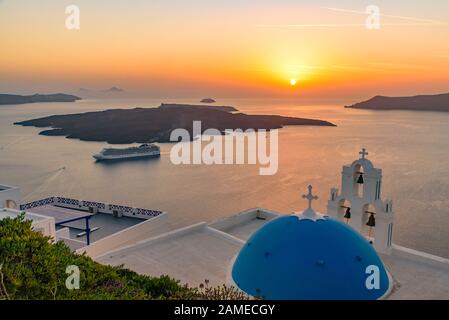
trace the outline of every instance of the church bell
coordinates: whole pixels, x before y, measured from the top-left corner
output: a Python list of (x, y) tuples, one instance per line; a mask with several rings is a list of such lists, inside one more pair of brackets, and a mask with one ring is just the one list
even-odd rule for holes
[(351, 212), (349, 206), (346, 210), (344, 217), (344, 218), (348, 219), (351, 219)]
[(364, 184), (363, 174), (361, 173), (358, 178), (357, 181), (358, 184)]
[(375, 225), (375, 218), (373, 213), (372, 214), (371, 212), (368, 220), (366, 224), (367, 226), (371, 227), (375, 227), (376, 223)]

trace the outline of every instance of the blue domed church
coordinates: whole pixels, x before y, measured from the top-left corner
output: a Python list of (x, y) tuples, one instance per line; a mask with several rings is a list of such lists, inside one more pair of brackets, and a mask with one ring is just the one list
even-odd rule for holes
[[(373, 238), (360, 232), (350, 224), (350, 210), (346, 209), (349, 214), (345, 214), (340, 218), (316, 213), (311, 203), (319, 198), (312, 194), (312, 186), (308, 186), (308, 194), (303, 196), (308, 202), (308, 208), (302, 212), (276, 218), (266, 224), (251, 236), (238, 255), (232, 268), (232, 279), (240, 289), (250, 295), (264, 299), (303, 300), (372, 300), (383, 298), (391, 291), (391, 279), (373, 244)], [(365, 226), (369, 229), (375, 226), (374, 216), (370, 214)], [(356, 173), (350, 183), (360, 184), (360, 174)], [(360, 164), (366, 163), (363, 159), (353, 165), (360, 171)], [(336, 201), (335, 189), (330, 193)], [(361, 196), (355, 192), (353, 196)], [(371, 168), (367, 163), (367, 169)]]

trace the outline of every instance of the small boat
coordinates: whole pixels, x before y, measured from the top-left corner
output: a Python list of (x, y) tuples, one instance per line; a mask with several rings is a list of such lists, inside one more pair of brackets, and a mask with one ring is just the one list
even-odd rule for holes
[(152, 144), (143, 144), (139, 146), (126, 148), (122, 149), (116, 148), (107, 148), (103, 149), (100, 153), (93, 156), (97, 161), (113, 160), (134, 159), (139, 158), (156, 157), (160, 156), (160, 149), (158, 145)]

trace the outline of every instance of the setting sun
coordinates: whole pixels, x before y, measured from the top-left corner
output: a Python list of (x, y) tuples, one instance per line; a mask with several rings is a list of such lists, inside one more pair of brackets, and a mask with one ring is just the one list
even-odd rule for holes
[(290, 79), (290, 84), (291, 86), (295, 86), (297, 84), (297, 80), (295, 79)]

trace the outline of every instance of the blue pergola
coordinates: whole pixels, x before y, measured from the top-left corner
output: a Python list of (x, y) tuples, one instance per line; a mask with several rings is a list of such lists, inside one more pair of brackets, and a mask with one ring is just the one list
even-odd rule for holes
[(40, 214), (51, 217), (55, 218), (55, 226), (63, 226), (69, 223), (81, 220), (85, 220), (85, 225), (86, 239), (87, 245), (90, 245), (90, 236), (91, 230), (89, 226), (89, 220), (94, 214), (89, 212), (73, 209), (59, 207), (52, 205), (44, 205), (46, 206), (37, 207), (29, 210), (32, 212)]

